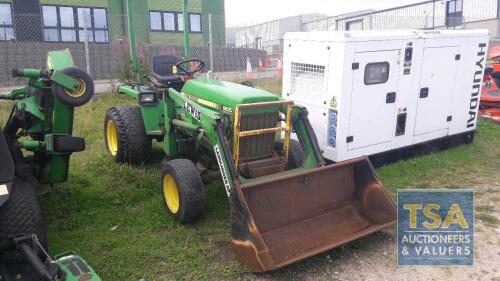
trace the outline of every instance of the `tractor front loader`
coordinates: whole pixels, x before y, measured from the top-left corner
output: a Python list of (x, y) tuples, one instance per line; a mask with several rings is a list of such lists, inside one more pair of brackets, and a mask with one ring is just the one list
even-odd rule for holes
[[(149, 159), (153, 138), (161, 143), (169, 161), (163, 164), (161, 183), (166, 209), (180, 223), (189, 223), (201, 215), (205, 205), (204, 178), (201, 174), (204, 170), (190, 160), (180, 159), (187, 151), (196, 156), (205, 155), (211, 157), (219, 168), (221, 178), (230, 201), (231, 245), (239, 260), (255, 272), (270, 271), (333, 248), (384, 228), (396, 222), (396, 206), (384, 189), (367, 157), (326, 166), (305, 109), (268, 92), (249, 86), (209, 79), (192, 78), (205, 67), (202, 61), (190, 58), (187, 34), (184, 60), (174, 56), (156, 56), (151, 59), (151, 73), (144, 84), (136, 52), (134, 35), (130, 34), (131, 53), (137, 84), (119, 86), (118, 92), (137, 100), (138, 106), (113, 107), (108, 110), (104, 123), (105, 147), (110, 156), (120, 163), (141, 164)], [(187, 1), (185, 1), (184, 19), (187, 19)], [(129, 21), (134, 18), (128, 7)]]
[(75, 67), (71, 55), (68, 50), (49, 52), (46, 71), (34, 69), (13, 70), (13, 76), (27, 78), (27, 86), (15, 90), (0, 99), (14, 102), (13, 108), (4, 127), (0, 127), (0, 198), (0, 280), (42, 280), (47, 281), (58, 280), (81, 280), (96, 281), (101, 280), (89, 265), (78, 254), (68, 253), (53, 258), (47, 254), (47, 231), (34, 187), (40, 184), (53, 184), (67, 181), (70, 155), (85, 150), (85, 139), (72, 136), (74, 107), (83, 105), (91, 99), (94, 92), (93, 82), (87, 73)]

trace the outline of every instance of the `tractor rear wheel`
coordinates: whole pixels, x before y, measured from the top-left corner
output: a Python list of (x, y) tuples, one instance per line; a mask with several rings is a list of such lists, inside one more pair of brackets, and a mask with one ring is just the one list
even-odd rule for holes
[[(291, 139), (290, 141), (289, 148), (289, 152), (287, 166), (287, 170), (295, 169), (300, 167), (303, 163), (304, 159), (304, 154), (302, 148), (302, 147), (299, 141)], [(279, 141), (275, 143), (275, 150), (279, 152), (283, 152), (283, 141)]]
[(47, 229), (42, 214), (41, 208), (32, 185), (15, 178), (15, 180), (11, 190), (10, 199), (0, 208), (0, 241), (16, 236), (36, 234), (39, 241), (42, 246), (47, 250)]
[(205, 201), (206, 197), (202, 180), (198, 170), (191, 160), (183, 159), (176, 159), (168, 162), (164, 165), (162, 173), (162, 189), (165, 205), (168, 211), (173, 218), (183, 224), (191, 222), (198, 218), (202, 213), (205, 207)]
[(150, 157), (152, 148), (152, 139), (146, 133), (143, 118), (139, 107), (133, 106), (121, 106), (119, 107), (112, 107), (108, 109), (104, 123), (104, 134), (105, 148), (109, 155), (111, 155), (116, 162), (121, 163), (127, 163), (135, 165), (140, 165), (145, 163)]

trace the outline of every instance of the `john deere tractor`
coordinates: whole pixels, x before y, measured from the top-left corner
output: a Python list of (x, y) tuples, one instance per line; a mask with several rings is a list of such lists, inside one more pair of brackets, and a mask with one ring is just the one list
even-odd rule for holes
[[(140, 164), (147, 162), (151, 152), (152, 139), (161, 142), (168, 161), (163, 166), (160, 185), (168, 213), (181, 223), (188, 223), (200, 217), (205, 206), (204, 177), (206, 169), (191, 161), (201, 155), (214, 159), (229, 199), (231, 228), (231, 245), (239, 260), (256, 272), (273, 270), (364, 236), (395, 223), (396, 211), (394, 203), (386, 193), (368, 159), (362, 158), (326, 166), (305, 109), (263, 90), (243, 85), (215, 80), (194, 78), (204, 67), (204, 61), (190, 58), (189, 37), (185, 32), (185, 59), (164, 55), (151, 57), (151, 75), (147, 76), (144, 83), (137, 57), (133, 29), (133, 17), (128, 0), (128, 15), (132, 58), (137, 83), (118, 87), (118, 92), (129, 96), (137, 101), (137, 106), (113, 107), (108, 110), (104, 123), (105, 146), (110, 156), (120, 163)], [(187, 0), (184, 3), (184, 24), (188, 27)], [(195, 155), (190, 159), (181, 159), (186, 154)]]
[(13, 77), (23, 77), (27, 79), (27, 86), (14, 90), (8, 95), (0, 96), (1, 100), (14, 101), (14, 105), (5, 125), (0, 132), (0, 280), (83, 280), (96, 281), (101, 280), (89, 265), (78, 254), (70, 253), (52, 257), (47, 254), (47, 231), (34, 187), (40, 184), (55, 184), (67, 181), (70, 155), (85, 150), (85, 142), (83, 138), (72, 136), (74, 107), (80, 106), (88, 102), (92, 97), (94, 90), (93, 82), (87, 73), (75, 67), (71, 56), (68, 50), (49, 52), (46, 71), (34, 69), (13, 70)]

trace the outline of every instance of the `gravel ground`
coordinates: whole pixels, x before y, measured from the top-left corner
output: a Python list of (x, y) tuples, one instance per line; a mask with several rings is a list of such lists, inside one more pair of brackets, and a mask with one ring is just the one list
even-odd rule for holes
[[(438, 267), (418, 266), (397, 267), (396, 242), (396, 227), (387, 229), (363, 239), (362, 247), (347, 246), (347, 249), (339, 254), (335, 252), (324, 254), (293, 266), (288, 267), (273, 273), (254, 276), (248, 279), (271, 281), (269, 280), (344, 280), (355, 281), (382, 280), (386, 281), (413, 280), (469, 280), (500, 281), (500, 226), (499, 222), (483, 221), (477, 216), (481, 213), (476, 210), (475, 233), (475, 266)], [(496, 205), (500, 200), (500, 183), (493, 186), (483, 187), (475, 187), (476, 192), (476, 206), (488, 206), (488, 214), (500, 220), (500, 207)]]

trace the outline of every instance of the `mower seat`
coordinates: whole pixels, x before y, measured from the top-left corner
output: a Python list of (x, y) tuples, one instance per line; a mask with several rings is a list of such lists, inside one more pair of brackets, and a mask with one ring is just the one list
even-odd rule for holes
[(158, 55), (156, 56), (152, 56), (150, 64), (151, 70), (153, 77), (157, 82), (162, 84), (183, 83), (182, 76), (176, 73), (173, 73), (173, 67), (182, 60), (176, 56), (168, 55)]

